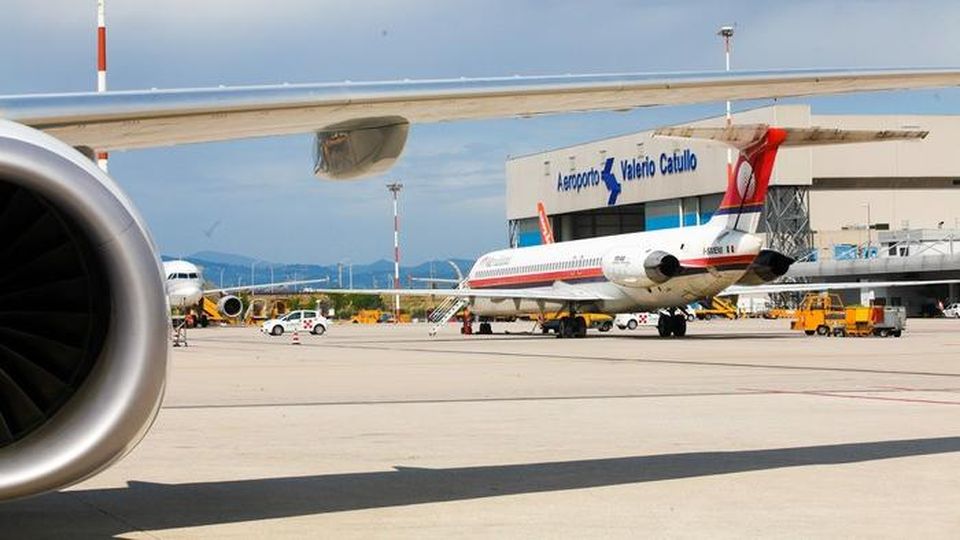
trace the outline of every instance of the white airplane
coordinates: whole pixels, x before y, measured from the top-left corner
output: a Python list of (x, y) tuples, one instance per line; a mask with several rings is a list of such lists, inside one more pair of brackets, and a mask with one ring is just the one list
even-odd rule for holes
[[(960, 86), (960, 68), (882, 70), (787, 70), (717, 73), (619, 74), (260, 86), (251, 87), (95, 92), (0, 96), (0, 253), (6, 254), (0, 306), (8, 313), (0, 324), (0, 345), (20, 367), (6, 371), (0, 420), (0, 500), (28, 496), (63, 487), (92, 476), (129, 452), (148, 430), (161, 404), (166, 379), (170, 324), (164, 276), (145, 223), (118, 185), (93, 163), (97, 153), (189, 143), (309, 132), (315, 139), (314, 173), (329, 179), (350, 179), (385, 172), (403, 152), (410, 124), (484, 118), (523, 117), (579, 111), (624, 110), (650, 106), (806, 96), (842, 93)], [(519, 282), (526, 292), (508, 297), (480, 281), (469, 298), (488, 298), (492, 307), (531, 300), (551, 305), (623, 302), (626, 296), (642, 301), (656, 289), (673, 298), (683, 297), (679, 284), (691, 284), (693, 295), (712, 290), (708, 278), (682, 272), (725, 275), (728, 281), (741, 269), (725, 274), (727, 264), (743, 265), (757, 245), (735, 228), (718, 232), (715, 245), (700, 237), (699, 249), (733, 249), (737, 252), (694, 254), (694, 244), (622, 253), (607, 260), (593, 251), (532, 259), (539, 271), (584, 273), (599, 255), (599, 268), (617, 288), (584, 288), (589, 284), (535, 287)], [(490, 258), (471, 280), (518, 279), (534, 271), (510, 253), (507, 259)], [(70, 317), (46, 318), (42, 325), (63, 324), (62, 331), (37, 333), (37, 306), (60, 306)]]
[(270, 288), (270, 289), (325, 282), (330, 278), (280, 282), (213, 289), (204, 289), (204, 279), (200, 269), (194, 264), (183, 260), (163, 261), (163, 271), (166, 278), (166, 292), (169, 306), (182, 308), (197, 306), (205, 295), (219, 294), (221, 297), (217, 305), (218, 311), (228, 317), (235, 317), (241, 315), (243, 308), (243, 304), (240, 298), (229, 293)]
[[(725, 142), (740, 150), (740, 156), (719, 207), (706, 225), (635, 233), (554, 243), (542, 205), (538, 205), (544, 245), (495, 251), (481, 256), (460, 288), (454, 290), (412, 289), (353, 290), (358, 293), (449, 296), (458, 298), (476, 316), (489, 317), (564, 311), (570, 315), (561, 318), (559, 337), (583, 337), (587, 331), (586, 320), (577, 312), (617, 313), (666, 309), (658, 327), (661, 337), (686, 335), (686, 316), (680, 310), (692, 302), (724, 294), (738, 294), (742, 292), (770, 292), (922, 285), (956, 282), (951, 280), (856, 283), (757, 285), (773, 281), (786, 273), (794, 259), (762, 246), (762, 239), (756, 234), (777, 152), (780, 147), (873, 142), (924, 138), (927, 131), (860, 131), (813, 128), (779, 128), (759, 125), (718, 128), (667, 128), (656, 131), (658, 136), (705, 138)], [(491, 333), (490, 323), (483, 322), (479, 333)]]

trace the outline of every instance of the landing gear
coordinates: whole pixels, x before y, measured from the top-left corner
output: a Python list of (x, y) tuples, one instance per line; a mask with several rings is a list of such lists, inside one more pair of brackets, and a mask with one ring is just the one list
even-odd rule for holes
[(672, 332), (672, 327), (673, 315), (661, 314), (658, 321), (657, 327), (659, 336), (662, 338), (669, 337)]
[[(586, 337), (587, 331), (587, 323), (585, 318), (581, 316), (565, 316), (560, 319), (556, 334), (558, 338), (564, 339), (567, 338), (581, 338)], [(574, 312), (571, 308), (570, 312)]]
[(668, 313), (661, 313), (657, 325), (658, 333), (660, 337), (668, 337), (672, 335), (676, 337), (685, 337), (687, 329), (687, 316), (683, 312), (679, 312), (672, 310)]
[(481, 322), (479, 328), (479, 335), (492, 335), (492, 325), (488, 322)]
[(673, 321), (674, 325), (673, 329), (673, 333), (675, 337), (683, 337), (686, 335), (687, 327), (687, 318), (682, 312), (677, 314), (673, 315)]

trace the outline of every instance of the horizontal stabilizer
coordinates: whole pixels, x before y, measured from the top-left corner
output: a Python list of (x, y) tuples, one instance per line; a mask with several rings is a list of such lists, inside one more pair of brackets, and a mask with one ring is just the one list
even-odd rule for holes
[(801, 292), (821, 292), (833, 290), (869, 289), (881, 288), (914, 287), (955, 284), (960, 283), (959, 279), (949, 279), (945, 280), (898, 281), (830, 282), (808, 283), (783, 283), (752, 286), (744, 286), (734, 285), (724, 290), (719, 296), (729, 296), (743, 294), (763, 294)]
[[(879, 142), (891, 140), (915, 140), (925, 138), (929, 132), (920, 130), (851, 130), (815, 127), (808, 128), (780, 128), (787, 134), (780, 146), (812, 146), (856, 143)], [(712, 140), (725, 143), (742, 150), (761, 140), (771, 127), (765, 124), (751, 124), (747, 125), (734, 125), (727, 127), (692, 127), (682, 126), (661, 128), (655, 131), (655, 136), (666, 137), (689, 138)]]

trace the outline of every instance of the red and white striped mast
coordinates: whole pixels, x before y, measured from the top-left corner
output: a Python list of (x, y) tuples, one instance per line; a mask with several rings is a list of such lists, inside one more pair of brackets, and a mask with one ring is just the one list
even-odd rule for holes
[[(388, 190), (393, 194), (394, 235), (394, 289), (400, 289), (400, 270), (399, 225), (398, 200), (399, 192), (403, 186), (400, 182), (395, 182), (387, 185)], [(395, 323), (400, 323), (400, 295), (395, 293)]]
[[(107, 91), (106, 64), (106, 37), (105, 14), (105, 0), (98, 0), (98, 9), (97, 48), (97, 92), (100, 93)], [(96, 156), (98, 165), (102, 170), (106, 172), (108, 168), (108, 152), (97, 152)]]

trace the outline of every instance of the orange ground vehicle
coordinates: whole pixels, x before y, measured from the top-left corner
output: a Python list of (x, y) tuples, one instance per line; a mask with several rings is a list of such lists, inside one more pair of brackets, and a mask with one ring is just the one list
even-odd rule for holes
[(791, 329), (804, 331), (808, 335), (829, 335), (839, 328), (844, 328), (846, 324), (846, 313), (842, 301), (838, 295), (825, 293), (809, 294), (805, 297), (800, 306), (796, 311), (795, 318), (791, 323)]
[(791, 324), (791, 329), (804, 331), (808, 335), (831, 335), (840, 337), (851, 336), (859, 336), (900, 337), (905, 327), (906, 319), (906, 308), (879, 305), (873, 306), (852, 306), (844, 307), (838, 295), (822, 293), (807, 295), (796, 313), (796, 318)]

